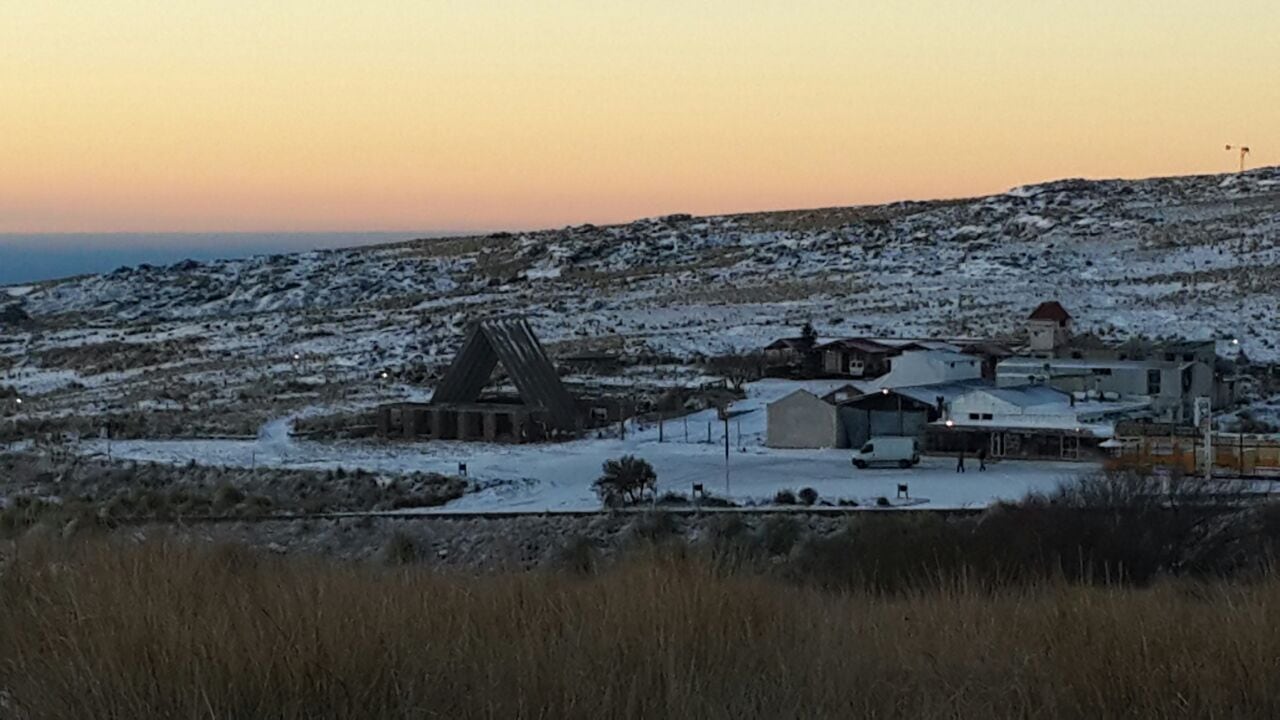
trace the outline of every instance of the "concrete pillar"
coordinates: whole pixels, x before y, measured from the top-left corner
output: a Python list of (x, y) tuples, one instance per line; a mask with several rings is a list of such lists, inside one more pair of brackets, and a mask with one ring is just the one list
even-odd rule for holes
[(389, 436), (390, 408), (385, 406), (378, 409), (376, 418), (377, 434), (381, 437), (385, 437)]
[(482, 420), (483, 438), (487, 441), (491, 442), (497, 439), (497, 421), (498, 413), (495, 411), (487, 411), (482, 413)]
[(525, 439), (524, 435), (526, 418), (524, 412), (517, 411), (511, 414), (511, 421), (513, 441), (517, 443), (523, 443)]
[(406, 407), (403, 411), (403, 437), (406, 439), (411, 439), (415, 437), (417, 433), (420, 411), (412, 408)]
[(459, 440), (466, 440), (470, 439), (470, 420), (471, 412), (460, 410), (457, 411), (455, 420), (456, 424), (456, 438)]

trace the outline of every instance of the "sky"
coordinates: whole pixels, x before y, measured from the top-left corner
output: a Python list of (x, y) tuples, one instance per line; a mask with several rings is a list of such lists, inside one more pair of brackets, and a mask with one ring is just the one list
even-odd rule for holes
[(979, 195), (1060, 177), (1128, 177), (1229, 171), (1238, 162), (1225, 143), (1250, 144), (1250, 165), (1280, 164), (1280, 2), (1179, 0), (971, 0), (960, 2), (905, 0), (678, 0), (497, 2), (493, 0), (271, 0), (75, 0), (0, 0), (0, 233), (456, 231), (610, 222), (675, 212), (708, 213), (871, 203), (902, 199)]

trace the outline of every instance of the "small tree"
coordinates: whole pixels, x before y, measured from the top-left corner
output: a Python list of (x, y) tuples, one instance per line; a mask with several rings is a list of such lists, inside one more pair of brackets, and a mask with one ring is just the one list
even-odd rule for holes
[(802, 350), (805, 351), (813, 350), (817, 343), (817, 334), (811, 322), (807, 322), (802, 326), (800, 335)]
[(804, 375), (811, 377), (818, 375), (821, 371), (822, 365), (820, 354), (816, 349), (818, 338), (816, 331), (810, 322), (806, 322), (801, 330), (801, 346), (799, 350), (801, 357), (801, 368)]
[(646, 495), (652, 495), (656, 487), (656, 473), (649, 462), (631, 455), (627, 455), (620, 458), (606, 461), (603, 465), (603, 473), (593, 484), (593, 488), (606, 506), (633, 505), (644, 500)]
[(763, 376), (765, 365), (763, 355), (759, 353), (749, 353), (736, 355), (723, 355), (712, 358), (708, 363), (708, 368), (713, 372), (726, 378), (730, 382), (732, 389), (740, 391), (747, 382), (757, 380)]

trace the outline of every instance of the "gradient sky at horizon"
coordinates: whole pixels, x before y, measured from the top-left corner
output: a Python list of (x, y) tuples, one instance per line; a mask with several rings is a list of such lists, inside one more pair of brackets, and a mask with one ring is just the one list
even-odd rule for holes
[(1280, 163), (1280, 2), (1256, 0), (1211, 4), (1198, 0), (974, 0), (959, 4), (916, 0), (674, 1), (549, 0), (537, 3), (484, 0), (380, 0), (376, 2), (194, 0), (172, 3), (137, 0), (6, 2), (0, 27), (0, 95), (5, 119), (0, 138), (0, 233), (484, 229), (609, 222), (675, 212), (707, 213), (837, 205), (982, 194), (1059, 177), (1128, 177), (1229, 171), (1237, 162), (1224, 143), (1251, 144), (1250, 166)]

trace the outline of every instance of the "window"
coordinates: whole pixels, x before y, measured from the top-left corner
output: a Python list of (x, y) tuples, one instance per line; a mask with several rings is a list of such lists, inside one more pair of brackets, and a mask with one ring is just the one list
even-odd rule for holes
[(874, 445), (871, 443), (867, 443), (861, 448), (860, 452), (864, 454), (869, 454), (874, 452)]
[(1092, 375), (1109, 376), (1113, 373), (1111, 368), (1092, 368)]
[(1074, 359), (1082, 359), (1083, 355), (1081, 351), (1073, 351), (1070, 356)]
[(993, 419), (993, 415), (990, 413), (984, 413), (980, 416), (982, 420), (988, 420), (988, 421)]
[(979, 420), (980, 418), (980, 414), (978, 413), (969, 413), (968, 416), (970, 420)]
[(1147, 371), (1147, 395), (1157, 395), (1161, 394), (1161, 371), (1157, 369), (1152, 369)]
[(1187, 362), (1191, 362), (1195, 360), (1195, 353), (1183, 353), (1183, 360)]

